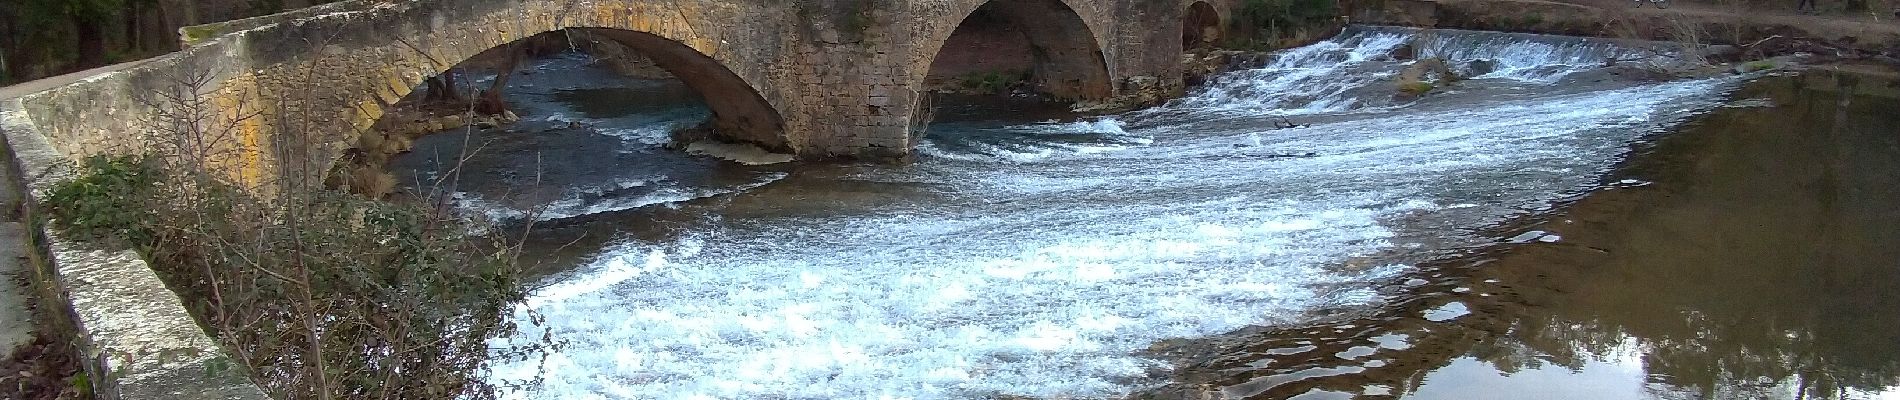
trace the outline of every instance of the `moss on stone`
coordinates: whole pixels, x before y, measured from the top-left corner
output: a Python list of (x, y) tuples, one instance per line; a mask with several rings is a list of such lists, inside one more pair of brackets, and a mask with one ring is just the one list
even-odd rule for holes
[(210, 24), (202, 25), (190, 26), (179, 28), (181, 39), (185, 45), (190, 46), (196, 45), (204, 41), (225, 33), (223, 29), (224, 24)]
[(1776, 63), (1771, 60), (1758, 60), (1752, 61), (1743, 64), (1741, 68), (1743, 72), (1755, 72), (1773, 69), (1777, 67)]

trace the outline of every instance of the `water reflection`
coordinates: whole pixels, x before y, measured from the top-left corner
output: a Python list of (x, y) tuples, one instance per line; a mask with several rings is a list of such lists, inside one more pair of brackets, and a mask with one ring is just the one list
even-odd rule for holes
[[(1212, 340), (1157, 345), (1152, 351), (1181, 361), (1175, 383), (1142, 395), (1161, 398), (1234, 398), (1605, 399), (1860, 399), (1900, 395), (1900, 250), (1900, 102), (1895, 80), (1813, 71), (1804, 76), (1760, 79), (1736, 93), (1733, 105), (1640, 149), (1605, 188), (1560, 210), (1500, 228), (1499, 238), (1540, 230), (1536, 238), (1471, 250), (1471, 255), (1424, 268), (1414, 278), (1388, 288), (1399, 300), (1374, 315), (1304, 327), (1245, 331)], [(1337, 371), (1343, 366), (1366, 367), (1356, 374), (1315, 374), (1310, 371)], [(1442, 312), (1455, 304), (1471, 312), (1467, 316)], [(1394, 334), (1407, 339), (1390, 346)]]
[[(1729, 109), (1715, 114), (1681, 134), (1663, 139), (1628, 168), (1631, 175), (1657, 184), (1608, 191), (1589, 197), (1539, 228), (1562, 234), (1563, 243), (1526, 245), (1506, 253), (1486, 271), (1537, 290), (1520, 290), (1527, 313), (1510, 326), (1506, 338), (1473, 348), (1468, 355), (1505, 374), (1563, 367), (1579, 377), (1615, 373), (1618, 366), (1641, 366), (1643, 398), (1862, 398), (1900, 385), (1900, 296), (1900, 199), (1900, 96), (1884, 81), (1842, 74), (1816, 73), (1805, 77), (1761, 81), (1742, 92), (1738, 99), (1770, 98), (1771, 107)], [(1436, 391), (1434, 376), (1427, 376), (1419, 398), (1465, 398)]]

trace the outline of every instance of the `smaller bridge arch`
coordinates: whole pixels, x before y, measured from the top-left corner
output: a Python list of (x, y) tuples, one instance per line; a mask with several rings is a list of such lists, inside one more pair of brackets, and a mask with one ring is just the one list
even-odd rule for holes
[(1193, 49), (1214, 46), (1222, 37), (1223, 29), (1222, 24), (1224, 20), (1219, 10), (1209, 0), (1191, 0), (1186, 5), (1182, 19), (1182, 42), (1184, 49)]
[(980, 16), (1000, 19), (1007, 23), (1028, 41), (1033, 59), (1029, 79), (1037, 91), (1061, 100), (1090, 100), (1106, 98), (1113, 95), (1113, 85), (1100, 37), (1087, 19), (1064, 0), (985, 0), (969, 2), (953, 13), (955, 24), (947, 24), (928, 35), (924, 43), (925, 55), (915, 81), (921, 88), (923, 79), (959, 30), (973, 19)]

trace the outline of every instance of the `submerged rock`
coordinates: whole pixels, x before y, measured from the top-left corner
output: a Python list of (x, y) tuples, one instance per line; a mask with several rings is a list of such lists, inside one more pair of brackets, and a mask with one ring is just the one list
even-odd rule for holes
[(1473, 60), (1465, 62), (1463, 66), (1464, 76), (1480, 76), (1492, 73), (1497, 71), (1499, 66), (1499, 62), (1495, 60), (1483, 59), (1478, 60)]
[(789, 154), (775, 153), (763, 149), (755, 145), (724, 143), (713, 141), (699, 141), (686, 146), (685, 151), (690, 154), (709, 156), (748, 165), (766, 165), (795, 161), (795, 156)]
[(1451, 70), (1443, 59), (1437, 58), (1427, 58), (1413, 63), (1400, 72), (1396, 81), (1394, 99), (1401, 101), (1413, 100), (1423, 96), (1439, 87), (1457, 80), (1458, 76)]
[(1417, 52), (1416, 47), (1409, 42), (1394, 49), (1386, 55), (1393, 60), (1401, 61), (1412, 60), (1416, 58)]

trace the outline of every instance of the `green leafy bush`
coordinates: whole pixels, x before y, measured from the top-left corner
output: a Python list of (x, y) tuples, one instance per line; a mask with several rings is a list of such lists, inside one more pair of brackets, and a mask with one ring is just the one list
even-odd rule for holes
[(1777, 67), (1776, 63), (1771, 60), (1757, 60), (1744, 63), (1741, 68), (1745, 72), (1755, 72), (1773, 69)]
[(142, 243), (152, 240), (153, 232), (141, 222), (152, 219), (153, 209), (142, 203), (149, 200), (159, 179), (157, 171), (143, 158), (95, 156), (85, 160), (78, 178), (57, 186), (49, 193), (47, 203), (51, 213), (60, 217), (52, 221), (52, 227), (68, 233), (91, 238), (115, 236)]
[(1001, 94), (1023, 84), (1028, 77), (1026, 72), (1014, 71), (992, 71), (975, 73), (964, 76), (961, 80), (962, 85), (965, 89), (984, 94)]

